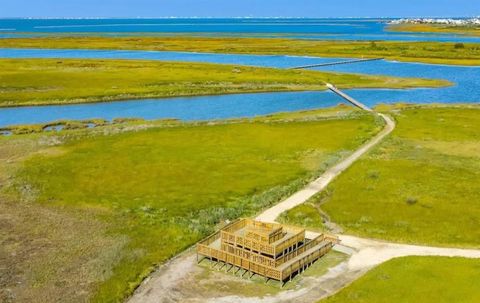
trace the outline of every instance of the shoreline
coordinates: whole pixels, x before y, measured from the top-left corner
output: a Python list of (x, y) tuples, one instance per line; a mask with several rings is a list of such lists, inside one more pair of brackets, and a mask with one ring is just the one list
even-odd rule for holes
[[(307, 55), (250, 53), (233, 53), (211, 52), (189, 51), (163, 50), (124, 49), (80, 48), (32, 48), (19, 46), (19, 47), (0, 47), (0, 51), (5, 50), (36, 51), (64, 51), (109, 52), (130, 52), (165, 53), (191, 55), (203, 55), (212, 56), (216, 55), (235, 56), (247, 56), (270, 57), (300, 58), (311, 59), (347, 60), (366, 59), (364, 60), (376, 59), (376, 57), (354, 57), (329, 55), (327, 54), (320, 56)], [(236, 65), (232, 63), (217, 63), (202, 61), (181, 61), (157, 59), (145, 58), (147, 59), (131, 58), (124, 58), (92, 57), (70, 57), (66, 58), (62, 57), (0, 57), (0, 59), (23, 59), (27, 60), (44, 59), (79, 60), (123, 60), (154, 61), (178, 63), (199, 63), (225, 65)], [(381, 60), (391, 63), (402, 63), (429, 66), (461, 67), (472, 68), (480, 68), (480, 63), (471, 65), (465, 64), (434, 63), (438, 60), (444, 60), (440, 58), (432, 58), (433, 62), (409, 61), (407, 59), (415, 59), (410, 57), (402, 59), (393, 57), (388, 59), (388, 57)], [(240, 66), (251, 67), (281, 69), (290, 69), (293, 67), (273, 67), (250, 65), (242, 65)], [(356, 73), (362, 75), (369, 75), (365, 74)]]
[[(120, 117), (113, 119), (96, 118), (78, 119), (61, 119), (38, 123), (26, 124), (19, 124), (0, 126), (0, 138), (15, 135), (22, 135), (34, 133), (45, 133), (56, 132), (65, 130), (86, 129), (123, 124), (140, 123), (148, 123), (154, 125), (160, 123), (169, 123), (191, 125), (198, 125), (216, 123), (240, 123), (245, 121), (273, 117), (288, 114), (313, 112), (318, 110), (322, 111), (337, 110), (343, 110), (351, 105), (340, 102), (338, 104), (314, 109), (305, 109), (290, 111), (280, 111), (262, 115), (222, 118), (202, 119), (190, 120), (170, 117), (151, 119), (146, 119), (139, 117)], [(381, 112), (398, 108), (467, 108), (480, 110), (480, 100), (476, 103), (467, 103), (463, 102), (453, 103), (407, 103), (403, 102), (389, 103), (380, 103), (374, 106), (375, 110)], [(45, 128), (59, 126), (62, 128), (49, 130)], [(28, 131), (24, 133), (16, 133), (14, 132), (23, 130)], [(73, 126), (73, 128), (64, 127), (69, 125)]]
[[(437, 49), (445, 52), (445, 47), (454, 48), (455, 42), (390, 41), (384, 40), (375, 41), (323, 40), (295, 39), (290, 38), (224, 37), (217, 38), (206, 36), (200, 37), (184, 36), (144, 37), (134, 35), (126, 37), (104, 37), (86, 36), (78, 37), (60, 36), (29, 38), (0, 38), (0, 49), (37, 49), (84, 50), (112, 51), (116, 50), (129, 51), (154, 51), (211, 54), (256, 55), (276, 55), (321, 58), (363, 58), (383, 57), (387, 60), (429, 64), (443, 64), (455, 66), (480, 66), (480, 60), (473, 54), (451, 57), (439, 57)], [(467, 47), (476, 47), (480, 43), (462, 43)], [(410, 47), (409, 54), (400, 49), (406, 46)], [(433, 50), (425, 50), (425, 47), (434, 48)], [(373, 42), (376, 46), (371, 48)], [(419, 52), (424, 55), (419, 57)]]
[[(192, 99), (204, 97), (213, 97), (233, 95), (249, 95), (272, 94), (281, 93), (279, 94), (298, 93), (306, 93), (325, 92), (328, 90), (327, 89), (309, 90), (283, 90), (261, 91), (248, 91), (224, 93), (214, 94), (216, 93), (198, 94), (187, 95), (167, 96), (137, 96), (139, 97), (131, 96), (126, 98), (107, 100), (85, 101), (78, 101), (59, 103), (55, 102), (43, 104), (32, 104), (6, 105), (0, 104), (0, 110), (5, 109), (11, 109), (31, 107), (33, 108), (40, 107), (60, 106), (81, 105), (122, 102), (163, 101), (173, 101), (181, 98)], [(448, 85), (443, 86), (419, 87), (388, 88), (382, 87), (344, 87), (340, 85), (338, 86), (344, 90), (374, 90), (389, 91), (393, 90), (395, 91), (425, 89), (440, 89), (455, 86), (455, 82)]]

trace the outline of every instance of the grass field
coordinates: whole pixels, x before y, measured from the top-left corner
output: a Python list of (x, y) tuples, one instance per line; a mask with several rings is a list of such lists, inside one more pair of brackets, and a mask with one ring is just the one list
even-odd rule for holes
[(349, 286), (330, 298), (320, 301), (322, 303), (366, 302), (373, 303), (391, 302), (400, 303), (414, 302), (421, 303), (447, 303), (451, 302), (474, 303), (480, 301), (480, 290), (477, 285), (480, 278), (480, 261), (473, 259), (434, 257), (406, 257), (389, 261), (372, 270)]
[(224, 53), (291, 55), (329, 57), (342, 57), (367, 58), (382, 57), (392, 60), (440, 64), (467, 65), (480, 65), (480, 44), (464, 44), (462, 48), (455, 47), (455, 43), (425, 42), (398, 42), (380, 41), (372, 42), (350, 41), (323, 41), (286, 39), (278, 38), (213, 38), (191, 37), (117, 37), (113, 38), (103, 37), (46, 37), (44, 38), (22, 38), (0, 39), (0, 48), (44, 48), (67, 49), (109, 49), (132, 50), (178, 51)]
[(409, 24), (407, 23), (405, 24), (390, 25), (387, 29), (391, 31), (406, 32), (415, 32), (438, 33), (445, 33), (465, 35), (472, 36), (480, 36), (480, 26), (454, 26), (430, 24)]
[(280, 222), (291, 225), (296, 226), (308, 227), (309, 229), (322, 230), (327, 229), (324, 225), (325, 218), (322, 217), (320, 208), (313, 203), (307, 202), (296, 207), (282, 214), (279, 219)]
[(372, 116), (346, 107), (308, 112), (276, 115), (248, 120), (209, 123), (151, 122), (106, 126), (97, 129), (63, 131), (57, 134), (35, 134), (0, 138), (0, 172), (2, 219), (1, 230), (0, 269), (5, 271), (0, 281), (12, 293), (0, 295), (14, 297), (16, 302), (47, 301), (73, 301), (116, 302), (127, 296), (154, 267), (209, 234), (220, 221), (246, 215), (252, 215), (297, 189), (369, 138), (381, 128), (381, 122)]
[(478, 200), (480, 189), (480, 137), (478, 130), (480, 126), (480, 108), (476, 106), (461, 108), (438, 107), (412, 108), (392, 112), (398, 124), (392, 135), (378, 147), (356, 163), (329, 186), (327, 190), (300, 209), (292, 209), (289, 220), (295, 222), (298, 218), (309, 217), (310, 226), (322, 227), (320, 214), (318, 210), (319, 206), (328, 214), (333, 222), (341, 225), (345, 233), (394, 241), (448, 246), (471, 247), (480, 247), (480, 206)]
[(152, 61), (104, 60), (12, 59), (0, 59), (0, 106), (9, 106), (78, 103), (144, 98), (149, 98), (250, 92), (324, 90), (324, 81), (331, 82), (343, 88), (358, 87), (376, 87), (397, 88), (450, 85), (448, 81), (397, 78), (307, 71), (299, 71), (212, 64), (188, 63), (175, 63)]

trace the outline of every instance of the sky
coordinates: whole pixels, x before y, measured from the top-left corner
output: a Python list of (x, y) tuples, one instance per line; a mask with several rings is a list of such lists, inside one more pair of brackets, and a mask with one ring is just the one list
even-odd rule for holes
[(328, 0), (188, 0), (0, 0), (0, 17), (63, 17), (67, 18), (82, 17), (199, 17), (356, 17), (398, 17), (443, 16), (456, 17), (463, 16), (467, 17), (480, 15), (480, 0)]

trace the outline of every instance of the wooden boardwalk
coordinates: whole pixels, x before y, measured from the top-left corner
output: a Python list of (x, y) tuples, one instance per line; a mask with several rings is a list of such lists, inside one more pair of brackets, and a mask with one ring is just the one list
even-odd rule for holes
[(317, 67), (321, 67), (339, 65), (340, 65), (365, 62), (382, 60), (385, 58), (369, 58), (367, 59), (362, 59), (350, 60), (333, 62), (316, 64), (301, 66), (293, 67), (287, 69), (293, 70), (296, 69), (305, 69)]
[(366, 111), (373, 112), (373, 110), (369, 107), (358, 101), (341, 91), (333, 85), (328, 83), (326, 85), (328, 89), (335, 93), (355, 106), (361, 109)]

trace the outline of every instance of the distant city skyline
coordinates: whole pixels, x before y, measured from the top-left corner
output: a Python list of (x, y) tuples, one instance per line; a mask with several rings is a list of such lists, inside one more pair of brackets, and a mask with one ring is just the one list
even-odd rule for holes
[(166, 18), (170, 17), (187, 18), (197, 17), (204, 18), (250, 17), (255, 18), (281, 17), (304, 18), (325, 18), (370, 17), (375, 18), (386, 17), (474, 17), (480, 15), (480, 2), (470, 0), (409, 0), (397, 1), (375, 0), (338, 0), (324, 3), (318, 0), (298, 0), (293, 3), (289, 0), (243, 0), (239, 1), (217, 0), (79, 0), (75, 1), (55, 0), (16, 0), (3, 3), (0, 12), (0, 17), (5, 18), (109, 18)]

